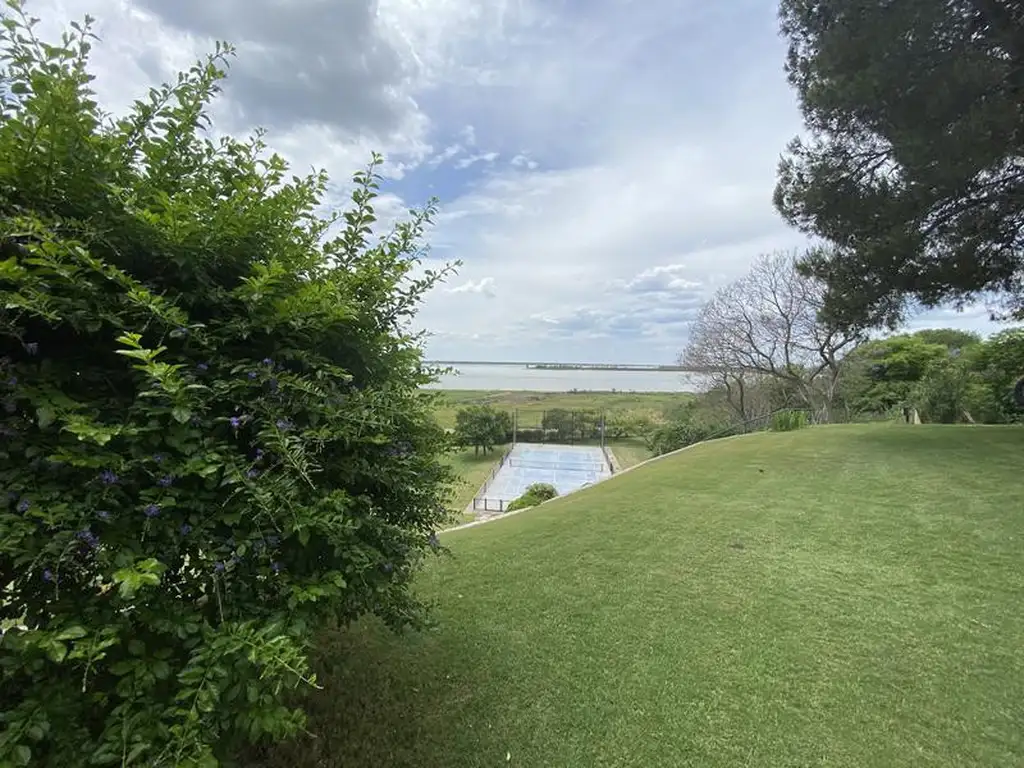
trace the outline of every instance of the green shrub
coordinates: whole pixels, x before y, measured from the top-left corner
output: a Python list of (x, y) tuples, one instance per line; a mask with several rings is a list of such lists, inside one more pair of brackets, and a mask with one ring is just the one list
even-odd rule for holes
[(660, 419), (660, 413), (651, 409), (636, 409), (612, 411), (608, 413), (606, 421), (606, 431), (608, 439), (619, 439), (629, 437), (642, 437), (651, 431)]
[[(87, 88), (88, 27), (78, 27), (57, 47), (41, 45), (15, 3), (0, 33), (4, 70), (0, 101), (0, 463), (0, 627), (0, 765), (213, 765), (244, 741), (282, 738), (301, 730), (304, 713), (285, 702), (290, 688), (314, 684), (305, 656), (317, 628), (374, 611), (396, 626), (416, 621), (420, 611), (407, 588), (419, 560), (435, 547), (453, 477), (441, 459), (446, 437), (433, 418), (418, 337), (406, 330), (422, 294), (448, 270), (411, 278), (430, 208), (401, 224), (383, 241), (370, 243), (377, 178), (372, 170), (358, 175), (349, 212), (324, 219), (315, 214), (327, 187), (325, 174), (289, 179), (285, 162), (264, 152), (259, 136), (245, 142), (207, 139), (201, 131), (227, 49), (191, 69), (174, 86), (155, 90), (124, 119), (107, 123)], [(327, 235), (336, 219), (345, 227), (337, 237)]]
[(529, 486), (526, 490), (523, 495), (516, 499), (507, 507), (506, 511), (511, 511), (535, 506), (558, 496), (557, 489), (552, 485), (544, 483), (536, 483)]
[(671, 452), (707, 439), (715, 433), (710, 427), (685, 421), (677, 421), (660, 425), (651, 430), (645, 438), (646, 447), (655, 456)]
[(785, 410), (773, 414), (771, 420), (770, 429), (777, 432), (792, 431), (801, 429), (807, 426), (809, 421), (807, 412), (802, 410)]

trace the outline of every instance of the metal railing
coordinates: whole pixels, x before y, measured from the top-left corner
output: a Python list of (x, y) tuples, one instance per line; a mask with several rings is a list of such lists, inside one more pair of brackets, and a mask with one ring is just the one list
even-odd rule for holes
[(475, 497), (473, 501), (472, 507), (474, 511), (497, 512), (504, 513), (511, 502), (500, 499), (496, 499), (485, 497)]

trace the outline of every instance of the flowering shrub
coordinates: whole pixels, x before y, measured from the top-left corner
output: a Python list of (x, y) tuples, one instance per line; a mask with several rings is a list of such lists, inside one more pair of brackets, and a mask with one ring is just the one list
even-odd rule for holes
[(442, 461), (446, 437), (432, 418), (418, 336), (407, 330), (420, 298), (449, 268), (412, 275), (431, 208), (414, 214), (380, 241), (371, 241), (377, 160), (355, 179), (351, 208), (342, 215), (318, 215), (327, 177), (289, 178), (282, 158), (267, 154), (261, 139), (212, 141), (201, 131), (229, 49), (222, 47), (170, 86), (154, 90), (123, 119), (106, 120), (88, 89), (89, 26), (76, 24), (57, 46), (42, 44), (16, 1), (10, 0), (0, 35), (4, 66), (0, 83), (0, 625), (0, 765), (214, 765), (242, 743), (291, 736), (304, 724), (289, 689), (315, 685), (305, 655), (316, 629), (373, 611), (398, 626), (416, 621), (420, 611), (407, 588), (418, 561), (436, 547), (452, 476)]

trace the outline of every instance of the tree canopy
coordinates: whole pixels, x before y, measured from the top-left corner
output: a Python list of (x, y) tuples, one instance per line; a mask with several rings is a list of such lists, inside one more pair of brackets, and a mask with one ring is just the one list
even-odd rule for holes
[(835, 243), (837, 248), (813, 253), (802, 266), (827, 283), (825, 313), (847, 326), (898, 325), (909, 304), (960, 304), (981, 297), (994, 300), (998, 309), (1007, 315), (1024, 314), (1024, 5), (1010, 0), (907, 0), (884, 4), (874, 0), (781, 0), (781, 28), (789, 43), (787, 73), (799, 99), (809, 136), (792, 141), (780, 165), (774, 203), (785, 218), (805, 232)]
[(473, 446), (475, 453), (492, 451), (493, 447), (508, 441), (512, 428), (512, 420), (510, 414), (487, 405), (476, 405), (461, 409), (456, 414), (455, 438), (458, 443), (465, 446)]

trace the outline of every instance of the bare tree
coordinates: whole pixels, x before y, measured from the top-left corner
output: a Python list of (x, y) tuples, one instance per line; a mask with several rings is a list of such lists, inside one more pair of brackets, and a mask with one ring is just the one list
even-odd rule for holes
[(800, 402), (809, 408), (821, 410), (826, 419), (838, 386), (842, 356), (860, 340), (860, 334), (831, 327), (818, 318), (824, 295), (824, 285), (797, 272), (795, 253), (776, 253), (758, 257), (747, 275), (717, 291), (703, 307), (692, 327), (689, 344), (681, 357), (681, 363), (703, 370), (709, 381), (724, 388), (728, 401), (743, 418), (751, 418), (749, 397), (753, 385), (773, 378), (795, 393)]

